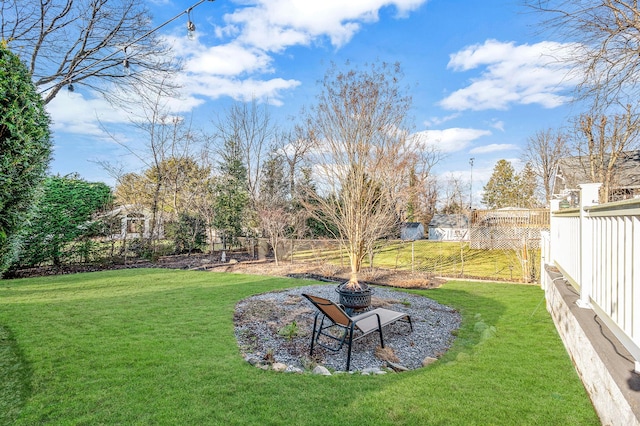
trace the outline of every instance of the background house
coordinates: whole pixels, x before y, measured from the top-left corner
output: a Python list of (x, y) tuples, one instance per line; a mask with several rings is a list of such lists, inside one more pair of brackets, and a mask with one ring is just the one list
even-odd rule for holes
[(429, 240), (444, 241), (463, 241), (469, 239), (469, 221), (467, 215), (457, 214), (435, 214), (430, 222), (428, 226), (428, 236)]
[[(125, 239), (148, 238), (151, 231), (152, 214), (148, 209), (133, 205), (123, 205), (108, 212), (104, 215), (113, 223), (111, 239)], [(159, 219), (155, 228), (155, 232), (159, 238), (164, 238), (164, 228), (162, 223)]]
[[(579, 204), (579, 183), (587, 183), (593, 181), (589, 172), (589, 162), (587, 156), (575, 156), (561, 159), (556, 169), (552, 186), (552, 199), (566, 199), (573, 208)], [(640, 151), (629, 151), (621, 154), (615, 164), (615, 179), (609, 193), (609, 201), (617, 201), (640, 197)]]
[(401, 240), (409, 241), (423, 239), (425, 238), (425, 232), (423, 224), (419, 222), (407, 222), (400, 225), (400, 236)]

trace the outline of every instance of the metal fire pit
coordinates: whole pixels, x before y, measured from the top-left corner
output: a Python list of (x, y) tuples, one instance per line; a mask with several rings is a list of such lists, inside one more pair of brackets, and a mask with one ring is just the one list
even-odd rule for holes
[(349, 310), (356, 310), (368, 308), (371, 304), (371, 299), (372, 289), (362, 283), (363, 288), (359, 290), (352, 290), (343, 288), (349, 283), (341, 283), (336, 289), (336, 291), (339, 295), (339, 303)]

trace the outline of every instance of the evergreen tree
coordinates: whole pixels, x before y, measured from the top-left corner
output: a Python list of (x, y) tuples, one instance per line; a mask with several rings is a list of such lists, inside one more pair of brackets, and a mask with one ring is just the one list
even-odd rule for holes
[(49, 127), (49, 119), (45, 111), (43, 102), (36, 90), (27, 69), (13, 53), (2, 43), (0, 47), (0, 275), (14, 259), (19, 245), (18, 232), (25, 220), (26, 214), (33, 202), (36, 190), (45, 176), (46, 170), (51, 157), (51, 147)]
[(529, 208), (536, 208), (540, 204), (535, 195), (538, 181), (537, 176), (531, 164), (526, 162), (525, 166), (518, 176), (519, 195), (521, 200), (519, 204), (520, 207)]
[(515, 207), (518, 203), (519, 193), (518, 189), (519, 185), (518, 178), (512, 165), (509, 161), (502, 159), (496, 163), (493, 173), (485, 186), (482, 201), (489, 209), (495, 209), (507, 207)]
[(497, 162), (492, 175), (485, 186), (482, 201), (489, 209), (495, 209), (507, 207), (532, 208), (538, 205), (535, 195), (535, 191), (537, 186), (537, 178), (531, 164), (527, 163), (520, 174), (516, 173), (513, 167), (509, 161), (503, 159)]
[(81, 248), (68, 243), (77, 243), (95, 234), (98, 228), (97, 223), (92, 220), (93, 214), (103, 209), (112, 199), (111, 189), (105, 184), (88, 182), (75, 175), (62, 177), (58, 176), (47, 178), (44, 183), (42, 196), (39, 200), (24, 231), (24, 248), (20, 255), (20, 265), (25, 266), (35, 266), (44, 262), (50, 262), (57, 266), (74, 257)]
[(284, 163), (282, 158), (276, 153), (272, 152), (267, 160), (263, 165), (262, 174), (260, 182), (260, 190), (259, 194), (260, 204), (266, 204), (282, 206), (288, 203), (289, 189), (289, 183), (285, 174)]
[(247, 170), (242, 160), (241, 146), (235, 138), (230, 138), (224, 140), (224, 148), (219, 152), (222, 159), (219, 164), (221, 174), (216, 183), (215, 207), (216, 215), (214, 219), (214, 226), (223, 233), (225, 243), (235, 243), (242, 232), (244, 216), (249, 199), (247, 187)]

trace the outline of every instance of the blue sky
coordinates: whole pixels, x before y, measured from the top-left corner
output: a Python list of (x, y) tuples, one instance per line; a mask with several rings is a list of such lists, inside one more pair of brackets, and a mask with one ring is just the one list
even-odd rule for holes
[[(564, 126), (569, 118), (579, 112), (569, 102), (571, 82), (557, 60), (569, 46), (547, 37), (540, 29), (541, 16), (528, 11), (519, 0), (327, 0), (316, 2), (305, 0), (219, 0), (203, 3), (190, 13), (197, 28), (195, 41), (186, 37), (186, 15), (160, 30), (184, 61), (182, 98), (172, 103), (175, 113), (191, 115), (195, 125), (204, 128), (234, 100), (245, 101), (254, 97), (269, 104), (272, 117), (284, 126), (286, 117), (296, 116), (302, 106), (312, 104), (321, 79), (330, 63), (344, 64), (347, 60), (356, 65), (375, 61), (400, 62), (405, 75), (404, 83), (411, 89), (414, 107), (411, 113), (416, 132), (425, 132), (429, 141), (446, 155), (434, 171), (444, 180), (450, 175), (458, 176), (468, 185), (471, 172), (468, 159), (474, 158), (473, 177), (474, 204), (479, 201), (482, 189), (498, 160), (507, 158), (518, 168), (522, 148), (536, 131)], [(113, 184), (113, 179), (95, 161), (107, 161), (124, 167), (125, 171), (140, 171), (142, 165), (122, 147), (106, 136), (105, 129), (122, 132), (128, 124), (128, 113), (114, 109), (90, 92), (78, 90), (73, 93), (62, 92), (48, 105), (54, 124), (54, 157), (50, 172), (62, 174), (77, 172), (85, 179)], [(195, 0), (147, 0), (157, 25), (187, 9)], [(124, 142), (135, 148), (144, 142), (131, 137)]]

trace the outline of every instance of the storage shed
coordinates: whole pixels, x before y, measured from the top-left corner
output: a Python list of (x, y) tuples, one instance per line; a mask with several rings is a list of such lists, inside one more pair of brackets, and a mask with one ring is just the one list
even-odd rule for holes
[(428, 226), (428, 236), (429, 240), (444, 241), (461, 241), (469, 239), (469, 221), (467, 215), (457, 214), (435, 214)]
[(423, 239), (425, 238), (425, 234), (424, 225), (419, 222), (406, 222), (401, 225), (400, 234), (401, 240), (409, 241)]

